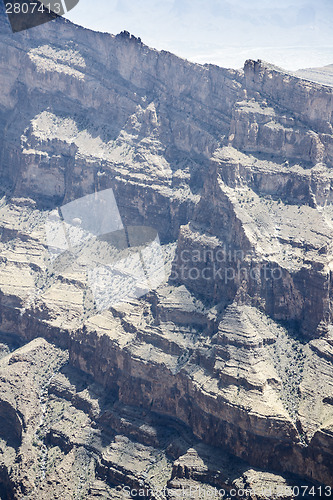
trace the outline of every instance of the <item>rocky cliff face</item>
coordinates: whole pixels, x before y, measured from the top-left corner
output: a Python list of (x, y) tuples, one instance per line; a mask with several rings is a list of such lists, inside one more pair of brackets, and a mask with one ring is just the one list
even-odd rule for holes
[[(168, 485), (163, 498), (177, 498), (175, 491), (193, 485), (240, 488), (263, 485), (321, 484), (332, 486), (333, 444), (332, 226), (333, 89), (303, 81), (265, 63), (248, 61), (242, 72), (192, 64), (168, 53), (151, 50), (127, 32), (116, 36), (91, 32), (61, 19), (13, 36), (2, 16), (0, 73), (2, 85), (0, 95), (1, 186), (0, 331), (17, 335), (25, 346), (17, 350), (4, 340), (0, 405), (2, 461), (0, 477), (6, 498), (56, 498), (65, 494), (94, 498), (121, 498), (116, 485), (145, 485), (147, 498), (156, 498), (147, 491)], [(141, 297), (99, 308), (88, 278), (91, 265), (97, 267), (119, 247), (120, 236), (97, 237), (54, 260), (47, 243), (54, 210), (79, 198), (111, 188), (125, 228), (148, 226), (160, 234), (166, 279)], [(295, 498), (285, 492), (268, 498)], [(266, 498), (256, 491), (251, 498)]]

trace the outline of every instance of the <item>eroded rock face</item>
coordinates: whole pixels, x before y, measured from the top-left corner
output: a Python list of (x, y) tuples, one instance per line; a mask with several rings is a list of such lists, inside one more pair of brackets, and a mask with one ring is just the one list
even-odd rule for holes
[[(13, 37), (4, 21), (0, 32), (2, 88), (0, 94), (1, 179), (0, 230), (0, 331), (16, 334), (30, 344), (12, 353), (4, 340), (0, 403), (1, 441), (4, 452), (0, 477), (8, 498), (55, 498), (78, 491), (87, 498), (126, 498), (126, 493), (113, 489), (120, 484), (139, 486), (148, 477), (152, 487), (169, 485), (168, 498), (174, 498), (181, 487), (193, 493), (192, 484), (247, 487), (260, 484), (304, 484), (304, 479), (332, 486), (333, 367), (332, 304), (332, 89), (304, 81), (261, 62), (247, 62), (242, 72), (188, 63), (168, 53), (151, 50), (134, 37), (93, 33), (61, 19)], [(113, 253), (121, 237), (99, 236), (53, 259), (48, 248), (48, 225), (57, 207), (108, 188), (113, 191), (128, 240), (128, 227), (149, 226), (159, 234), (165, 263), (165, 279), (143, 296), (99, 309), (89, 283), (89, 266), (98, 266)], [(236, 457), (228, 469), (229, 453)]]
[[(305, 172), (284, 167), (279, 170), (271, 169), (269, 182), (266, 176), (267, 169), (272, 165), (270, 161), (251, 159), (229, 147), (217, 151), (199, 203), (189, 224), (180, 229), (174, 274), (178, 281), (185, 284), (195, 293), (217, 302), (221, 296), (226, 302), (250, 303), (263, 308), (273, 319), (297, 322), (305, 336), (318, 337), (322, 329), (331, 322), (331, 301), (330, 297), (332, 228), (327, 213), (329, 206), (317, 209), (292, 198), (303, 198), (307, 193), (299, 193), (300, 185), (305, 192), (311, 189)], [(268, 188), (270, 195), (262, 196)], [(193, 265), (201, 272), (193, 272)], [(286, 200), (284, 204), (279, 196)]]
[(137, 497), (173, 499), (179, 497), (179, 489), (183, 489), (188, 498), (202, 498), (203, 491), (211, 495), (216, 491), (225, 491), (225, 496), (232, 490), (252, 489), (257, 492), (256, 498), (267, 498), (267, 491), (272, 491), (271, 498), (293, 498), (291, 493), (282, 495), (278, 493), (299, 484), (297, 479), (287, 474), (279, 475), (252, 468), (245, 462), (223, 451), (201, 443), (188, 428), (175, 420), (138, 407), (130, 406), (117, 401), (113, 392), (94, 382), (93, 378), (68, 364), (68, 353), (39, 338), (4, 356), (0, 363), (0, 373), (2, 384), (1, 405), (5, 399), (4, 391), (10, 386), (10, 401), (1, 417), (1, 421), (8, 416), (8, 436), (16, 432), (16, 421), (10, 417), (15, 413), (23, 421), (20, 441), (12, 442), (0, 436), (0, 446), (4, 468), (0, 472), (0, 484), (3, 498), (41, 499), (82, 497), (92, 499), (98, 498), (123, 499), (132, 498), (128, 492), (137, 492)]

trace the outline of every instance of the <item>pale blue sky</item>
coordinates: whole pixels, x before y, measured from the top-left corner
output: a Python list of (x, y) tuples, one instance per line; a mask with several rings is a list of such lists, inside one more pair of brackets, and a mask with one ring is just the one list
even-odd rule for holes
[(155, 48), (169, 50), (181, 56), (200, 63), (210, 62), (227, 67), (241, 67), (247, 58), (260, 58), (290, 69), (318, 66), (333, 63), (333, 0), (168, 0), (93, 0), (80, 0), (80, 2), (67, 16), (72, 21), (92, 29), (116, 34), (124, 29), (142, 38), (143, 42)]

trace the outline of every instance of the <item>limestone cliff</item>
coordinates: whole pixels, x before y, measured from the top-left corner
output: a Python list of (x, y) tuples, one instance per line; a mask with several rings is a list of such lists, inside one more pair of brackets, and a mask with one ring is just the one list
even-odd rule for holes
[[(150, 49), (128, 32), (115, 36), (88, 31), (61, 19), (13, 36), (3, 15), (1, 19), (0, 164), (0, 331), (18, 335), (23, 346), (17, 350), (4, 341), (4, 357), (1, 362), (0, 407), (2, 460), (0, 478), (6, 498), (55, 498), (80, 494), (87, 498), (122, 498), (114, 488), (122, 484), (159, 488), (170, 485), (166, 498), (176, 498), (176, 490), (194, 484), (244, 488), (256, 484), (333, 486), (333, 422), (332, 235), (333, 89), (295, 77), (263, 62), (246, 61), (243, 71), (190, 63), (171, 54)], [(55, 209), (80, 198), (112, 188), (128, 240), (129, 228), (148, 226), (159, 234), (166, 272), (164, 281), (138, 298), (99, 309), (89, 286), (87, 269), (110, 257), (122, 235), (97, 237), (85, 245), (52, 260), (46, 239)], [(286, 494), (269, 498), (294, 498), (293, 493)]]

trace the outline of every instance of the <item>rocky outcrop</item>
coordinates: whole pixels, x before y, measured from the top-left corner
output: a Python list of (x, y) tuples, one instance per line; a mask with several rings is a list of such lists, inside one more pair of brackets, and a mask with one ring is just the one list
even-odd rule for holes
[(251, 91), (259, 93), (261, 97), (268, 97), (274, 103), (288, 111), (294, 113), (299, 120), (304, 123), (308, 123), (316, 131), (332, 135), (332, 113), (333, 109), (332, 92), (331, 88), (311, 83), (281, 71), (280, 69), (262, 62), (246, 61), (244, 68), (244, 72), (246, 83), (246, 87)]

